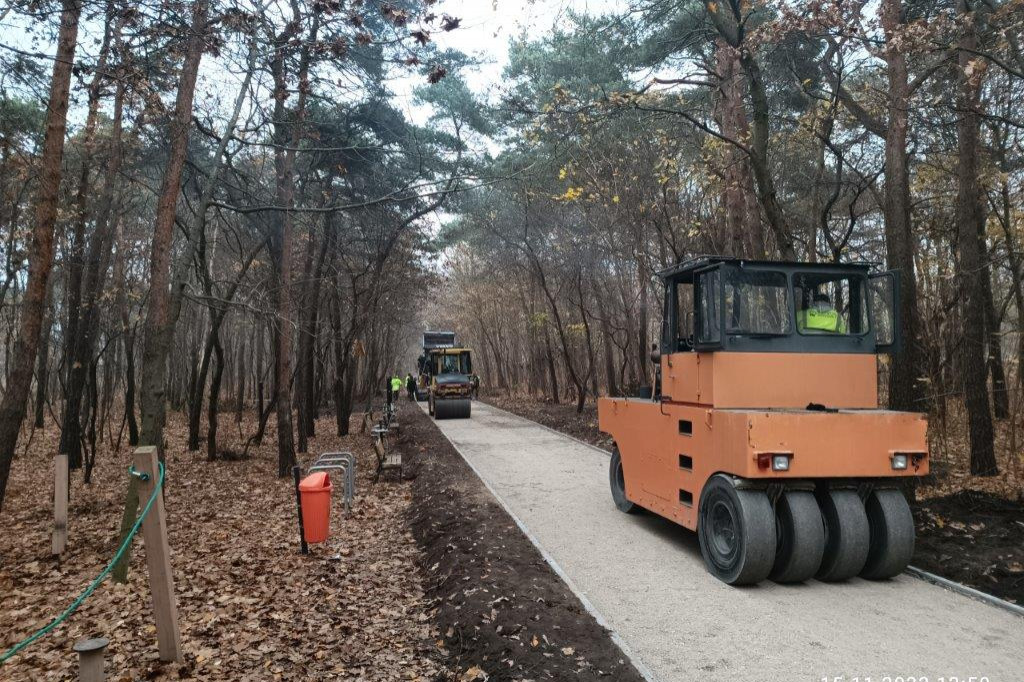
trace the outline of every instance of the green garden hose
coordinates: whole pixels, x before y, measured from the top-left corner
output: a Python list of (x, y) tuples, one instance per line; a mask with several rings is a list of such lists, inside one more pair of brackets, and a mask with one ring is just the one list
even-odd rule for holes
[[(126, 551), (161, 490), (164, 480), (165, 468), (163, 462), (158, 462), (159, 471), (156, 485), (150, 497), (129, 533), (119, 547), (115, 555), (103, 570), (75, 600), (69, 607), (48, 624), (7, 651), (0, 656), (0, 666), (17, 654), (23, 649), (50, 632), (77, 610), (111, 572), (114, 566)], [(140, 476), (143, 480), (147, 480), (146, 474), (139, 474), (130, 468), (132, 475)]]

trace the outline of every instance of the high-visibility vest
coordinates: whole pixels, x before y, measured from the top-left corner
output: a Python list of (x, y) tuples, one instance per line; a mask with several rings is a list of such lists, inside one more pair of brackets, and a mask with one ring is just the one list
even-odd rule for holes
[(397, 377), (393, 377), (391, 380), (391, 387), (392, 391), (400, 391), (402, 386), (402, 381)]
[(811, 309), (801, 310), (797, 312), (797, 323), (800, 330), (806, 330), (821, 331), (835, 333), (846, 333), (846, 327), (836, 310), (830, 309), (821, 312), (811, 307)]

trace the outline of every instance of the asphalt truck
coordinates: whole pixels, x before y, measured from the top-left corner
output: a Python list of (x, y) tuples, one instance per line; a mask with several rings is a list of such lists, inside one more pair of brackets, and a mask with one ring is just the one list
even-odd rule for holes
[(665, 289), (662, 337), (653, 350), (655, 384), (637, 397), (599, 399), (599, 428), (614, 440), (609, 476), (613, 504), (627, 514), (643, 508), (696, 531), (708, 572), (730, 585), (754, 584), (767, 578), (784, 584), (808, 580), (885, 579), (900, 573), (910, 561), (914, 546), (914, 522), (901, 485), (908, 478), (928, 474), (929, 460), (925, 415), (879, 408), (878, 369), (881, 354), (895, 354), (899, 347), (898, 272), (874, 272), (869, 263), (828, 264), (745, 260), (703, 255), (658, 273)]

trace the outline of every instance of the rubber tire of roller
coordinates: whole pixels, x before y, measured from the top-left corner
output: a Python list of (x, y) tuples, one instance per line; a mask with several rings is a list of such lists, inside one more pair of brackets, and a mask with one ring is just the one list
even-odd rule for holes
[[(717, 578), (730, 585), (744, 585), (755, 584), (766, 578), (773, 567), (776, 549), (775, 515), (768, 497), (763, 491), (737, 489), (725, 475), (718, 474), (709, 479), (701, 493), (698, 518), (698, 535), (702, 554), (708, 571)], [(718, 519), (723, 512), (730, 517), (735, 530), (734, 536), (736, 544), (735, 551), (722, 552), (721, 536), (714, 531), (712, 520), (713, 513)]]
[(825, 546), (825, 531), (821, 513), (812, 491), (784, 491), (776, 503), (776, 554), (774, 564), (769, 577), (777, 583), (799, 583), (814, 577), (820, 567)]
[(899, 490), (883, 489), (873, 491), (864, 502), (870, 529), (870, 544), (867, 560), (860, 574), (864, 579), (879, 580), (894, 577), (904, 570), (913, 556), (915, 536), (913, 516), (905, 497)]
[(617, 444), (613, 448), (609, 469), (609, 476), (611, 493), (614, 503), (618, 510), (627, 513), (636, 513), (639, 509), (636, 504), (628, 500), (625, 492), (624, 477), (622, 467), (621, 458)]
[(856, 490), (821, 490), (817, 497), (825, 525), (826, 539), (825, 550), (821, 566), (816, 576), (820, 581), (831, 582), (843, 581), (858, 575), (864, 567), (868, 554), (870, 539), (870, 529), (864, 505)]

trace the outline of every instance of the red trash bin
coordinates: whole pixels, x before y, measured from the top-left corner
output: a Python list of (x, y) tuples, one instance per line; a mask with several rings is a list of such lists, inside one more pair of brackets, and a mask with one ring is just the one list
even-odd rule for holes
[(320, 543), (326, 541), (329, 535), (330, 505), (333, 487), (327, 472), (315, 472), (302, 479), (299, 485), (301, 500), (302, 516), (304, 536), (307, 543)]

